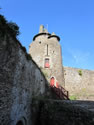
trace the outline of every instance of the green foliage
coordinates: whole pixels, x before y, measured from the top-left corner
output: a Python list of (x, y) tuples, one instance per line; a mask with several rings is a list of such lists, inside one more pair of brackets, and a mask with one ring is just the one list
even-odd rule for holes
[(25, 53), (26, 51), (26, 49), (23, 45), (22, 48)]
[(26, 54), (27, 60), (32, 60), (32, 58), (30, 54)]
[(45, 72), (43, 71), (44, 76), (47, 77), (48, 77), (48, 76), (47, 72)]
[(11, 34), (12, 32), (14, 36), (18, 36), (20, 34), (19, 29), (19, 28), (16, 23), (10, 22), (9, 21), (8, 25), (11, 32)]
[(5, 35), (8, 33), (9, 33), (13, 36), (16, 37), (20, 34), (19, 29), (19, 28), (16, 23), (10, 22), (7, 21), (4, 16), (0, 15), (0, 35), (4, 36)]
[(40, 66), (39, 68), (42, 70), (43, 68)]
[(86, 92), (86, 88), (82, 88), (82, 92)]
[(78, 72), (81, 77), (82, 75), (82, 70), (79, 70)]
[(0, 26), (4, 25), (8, 22), (7, 21), (4, 17), (5, 16), (0, 15)]
[(71, 101), (72, 100), (76, 100), (77, 99), (76, 95), (73, 95), (69, 97)]

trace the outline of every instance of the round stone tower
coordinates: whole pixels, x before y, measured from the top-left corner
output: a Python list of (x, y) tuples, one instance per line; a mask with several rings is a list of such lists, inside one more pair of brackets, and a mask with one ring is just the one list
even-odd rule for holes
[(50, 34), (46, 29), (45, 30), (43, 24), (42, 26), (41, 24), (40, 29), (38, 34), (34, 36), (33, 40), (29, 47), (29, 53), (32, 57), (32, 58), (37, 64), (43, 72), (45, 76), (49, 83), (54, 82), (54, 84), (58, 84), (57, 83), (63, 86), (64, 88), (64, 74), (62, 66), (62, 62), (61, 47), (59, 43), (60, 39), (56, 34), (55, 36), (55, 33)]

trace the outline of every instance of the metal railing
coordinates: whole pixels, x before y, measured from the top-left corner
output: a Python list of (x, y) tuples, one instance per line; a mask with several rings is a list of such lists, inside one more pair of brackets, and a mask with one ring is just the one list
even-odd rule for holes
[(59, 85), (58, 88), (53, 85), (54, 86), (50, 86), (56, 94), (60, 99), (65, 99), (69, 100), (69, 95), (68, 91), (63, 88), (63, 87)]

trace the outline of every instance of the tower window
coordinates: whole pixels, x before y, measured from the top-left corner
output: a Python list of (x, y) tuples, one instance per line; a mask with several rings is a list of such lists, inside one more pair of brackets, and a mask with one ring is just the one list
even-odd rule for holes
[(45, 60), (45, 68), (49, 68), (50, 67), (49, 63), (49, 59), (47, 57)]
[(19, 122), (15, 125), (24, 125), (22, 121), (17, 121)]
[(39, 41), (39, 44), (41, 44), (41, 41)]
[(47, 45), (47, 57), (48, 55), (48, 43)]

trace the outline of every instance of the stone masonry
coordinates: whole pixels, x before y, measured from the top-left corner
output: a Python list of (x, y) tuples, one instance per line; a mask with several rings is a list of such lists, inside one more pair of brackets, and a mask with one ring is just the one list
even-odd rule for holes
[(32, 98), (34, 97), (41, 96), (49, 95), (48, 90), (48, 84), (44, 76), (36, 64), (26, 52), (25, 48), (21, 46), (21, 45), (18, 40), (15, 39), (17, 38), (13, 38), (8, 32), (4, 37), (0, 37), (0, 125), (31, 125), (32, 120), (31, 116), (32, 116), (31, 112), (32, 106), (31, 108)]
[[(10, 32), (6, 32), (3, 36), (0, 34), (0, 121), (0, 125), (51, 125), (49, 124), (58, 125), (67, 125), (72, 125), (70, 124), (77, 125), (93, 125), (94, 123), (94, 102), (84, 102), (86, 101), (81, 102), (77, 101), (77, 102), (73, 101), (55, 100), (54, 101), (52, 95), (56, 96), (50, 91), (49, 84), (51, 77), (54, 77), (57, 82), (61, 85), (67, 87), (65, 88), (69, 90), (70, 94), (77, 92), (81, 92), (82, 89), (85, 94), (89, 92), (94, 93), (93, 89), (94, 87), (94, 71), (82, 70), (79, 75), (79, 71), (81, 69), (76, 69), (65, 67), (64, 66), (62, 71), (62, 63), (61, 48), (59, 42), (60, 38), (53, 33), (54, 34), (49, 34), (46, 29), (44, 29), (42, 25), (40, 28), (39, 34), (38, 34), (33, 38), (33, 42), (30, 44), (30, 48), (29, 51), (30, 55), (26, 53), (26, 50), (14, 36), (12, 36)], [(50, 68), (46, 68), (44, 67), (45, 59), (49, 59)], [(2, 32), (0, 28), (0, 33), (1, 33)], [(65, 82), (64, 79), (64, 75), (65, 77)], [(43, 70), (44, 74), (42, 72)]]
[[(64, 101), (60, 100), (36, 100), (36, 101), (34, 100), (32, 104), (33, 108), (33, 112), (31, 113), (33, 113), (34, 121), (35, 125), (94, 125), (94, 102), (92, 101), (74, 101), (62, 100)], [(36, 109), (38, 111), (38, 105), (39, 103), (40, 111), (38, 112), (37, 113), (37, 117), (35, 117), (35, 113)]]
[[(32, 57), (33, 59), (44, 73), (49, 83), (50, 83), (50, 79), (53, 77), (55, 78), (55, 82), (58, 82), (59, 84), (64, 86), (64, 76), (63, 72), (64, 73), (62, 69), (62, 62), (61, 47), (59, 43), (60, 38), (56, 35), (55, 34), (55, 33), (50, 34), (49, 32), (48, 34), (48, 31), (44, 29), (45, 28), (41, 25), (40, 27), (39, 34), (38, 34), (35, 36), (34, 37), (32, 42), (29, 47), (29, 53)], [(49, 59), (49, 63), (50, 67), (49, 68), (45, 68), (45, 59)]]
[[(94, 71), (80, 69), (68, 67), (64, 67), (62, 64), (61, 46), (60, 46), (59, 42), (60, 38), (54, 33), (50, 34), (44, 27), (45, 26), (41, 25), (38, 34), (34, 36), (33, 40), (29, 47), (29, 53), (32, 57), (35, 62), (36, 62), (39, 67), (43, 72), (45, 74), (46, 78), (50, 84), (50, 81), (51, 77), (54, 77), (56, 82), (57, 82), (64, 87), (65, 87), (65, 89), (69, 91), (69, 95), (75, 95), (77, 99), (81, 99), (88, 100), (86, 99), (94, 100)], [(49, 68), (45, 68), (44, 63), (45, 65), (45, 59), (48, 58), (49, 60), (50, 66)], [(79, 75), (79, 72), (83, 73)]]
[(68, 67), (64, 67), (64, 73), (65, 83), (65, 87), (69, 92), (70, 95), (75, 95), (77, 99), (90, 100), (94, 100), (94, 71), (81, 69), (77, 68)]

